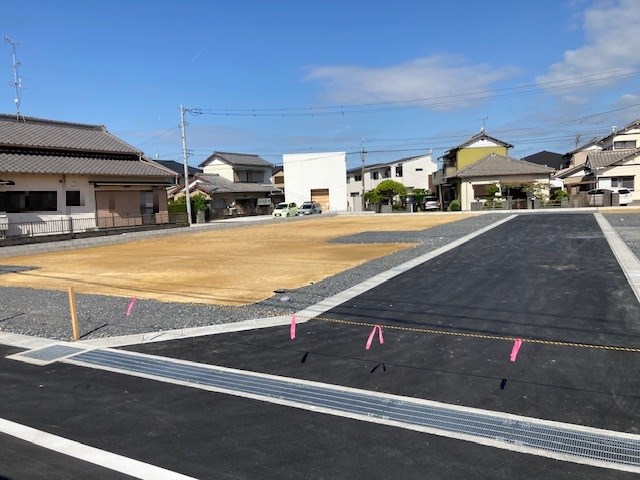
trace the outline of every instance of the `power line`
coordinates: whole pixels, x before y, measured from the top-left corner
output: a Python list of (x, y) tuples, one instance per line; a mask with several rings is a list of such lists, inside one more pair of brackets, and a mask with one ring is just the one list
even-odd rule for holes
[(178, 125), (166, 130), (155, 136), (143, 142), (136, 145), (138, 147), (145, 144), (150, 142), (174, 130), (179, 129), (182, 125)]
[(640, 75), (640, 67), (631, 67), (558, 80), (505, 88), (416, 99), (372, 103), (318, 107), (292, 107), (270, 108), (236, 109), (208, 108), (193, 108), (188, 110), (191, 114), (198, 115), (253, 117), (344, 115), (348, 113), (371, 113), (405, 109), (435, 107), (442, 107), (491, 99), (500, 99), (547, 92), (554, 92), (624, 78)]

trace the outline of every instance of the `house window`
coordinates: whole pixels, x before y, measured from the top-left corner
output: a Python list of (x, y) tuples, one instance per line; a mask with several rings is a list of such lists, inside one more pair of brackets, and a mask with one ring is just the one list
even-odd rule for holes
[(81, 195), (79, 190), (68, 190), (70, 191), (66, 191), (66, 206), (83, 206)]
[(403, 169), (402, 165), (399, 165), (395, 167), (395, 177), (402, 177), (403, 175)]
[(415, 170), (416, 172), (421, 171), (419, 172), (423, 171), (423, 168), (416, 168)]
[(235, 172), (236, 181), (240, 183), (263, 183), (264, 179), (264, 172), (262, 171), (240, 170)]
[(485, 198), (487, 195), (487, 189), (488, 185), (486, 184), (482, 184), (480, 185), (473, 185), (473, 189), (474, 193), (473, 194), (474, 198)]
[(630, 140), (626, 141), (615, 141), (613, 144), (613, 149), (615, 150), (628, 149), (632, 149), (636, 148), (636, 141), (634, 140)]
[(5, 211), (9, 213), (39, 212), (48, 211), (57, 211), (57, 191), (38, 191), (34, 192), (24, 191), (14, 191), (10, 192), (0, 192), (0, 211)]
[(372, 172), (372, 179), (374, 180), (378, 180), (380, 177), (380, 173), (376, 171), (374, 172)]
[(353, 178), (354, 178), (354, 181), (359, 182), (357, 181), (362, 181), (362, 175), (360, 174), (355, 174)]
[(620, 177), (611, 177), (611, 187), (626, 188), (632, 191), (634, 188), (634, 176), (624, 176)]

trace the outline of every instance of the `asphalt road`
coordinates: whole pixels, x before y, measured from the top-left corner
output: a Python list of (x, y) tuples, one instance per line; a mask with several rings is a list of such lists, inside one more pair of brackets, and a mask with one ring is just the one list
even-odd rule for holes
[[(129, 347), (134, 351), (304, 379), (639, 434), (640, 388), (636, 373), (640, 366), (639, 353), (561, 344), (570, 341), (603, 347), (640, 345), (639, 305), (592, 215), (523, 215), (326, 313), (323, 317), (298, 326), (297, 340), (289, 340), (287, 328), (273, 328)], [(138, 378), (63, 364), (38, 367), (3, 358), (17, 349), (0, 346), (0, 417), (197, 478), (488, 478), (636, 478), (633, 474), (548, 459), (416, 432)], [(0, 435), (0, 445), (8, 445), (16, 454), (0, 464), (0, 474), (12, 478), (38, 478), (16, 475), (22, 447), (28, 459), (29, 448)], [(463, 335), (471, 332), (489, 336), (521, 337), (525, 339), (516, 363), (508, 360), (513, 341), (497, 338), (476, 338)], [(372, 324), (382, 324), (386, 343), (363, 349)], [(48, 478), (74, 478), (76, 463), (68, 472), (57, 458)], [(460, 335), (434, 334), (426, 330), (439, 329)], [(530, 343), (531, 337), (549, 343)]]

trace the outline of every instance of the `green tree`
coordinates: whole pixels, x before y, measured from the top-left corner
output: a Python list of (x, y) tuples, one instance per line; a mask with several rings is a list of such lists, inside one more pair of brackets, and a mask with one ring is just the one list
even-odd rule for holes
[(422, 210), (424, 206), (424, 199), (428, 192), (427, 190), (419, 188), (415, 188), (417, 189), (413, 189), (413, 196), (415, 200), (416, 205)]
[(378, 205), (381, 203), (382, 199), (377, 191), (374, 189), (375, 190), (370, 190), (364, 193), (364, 200), (370, 205)]
[(208, 211), (209, 201), (205, 195), (201, 193), (197, 193), (197, 194), (190, 196), (191, 205), (193, 210), (197, 212), (198, 211)]
[(406, 195), (406, 187), (402, 184), (393, 180), (383, 180), (375, 189), (380, 197), (387, 200), (390, 205), (392, 205), (394, 197), (398, 196), (401, 197)]

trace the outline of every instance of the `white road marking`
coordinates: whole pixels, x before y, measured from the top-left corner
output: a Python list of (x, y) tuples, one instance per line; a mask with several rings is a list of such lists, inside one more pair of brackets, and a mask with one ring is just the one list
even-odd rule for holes
[(32, 428), (24, 425), (0, 418), (0, 432), (4, 433), (47, 449), (91, 463), (115, 471), (140, 479), (157, 480), (195, 480), (194, 478), (169, 470), (93, 447), (71, 440)]
[(639, 302), (640, 300), (640, 262), (615, 230), (602, 214), (596, 212), (594, 215), (600, 227), (627, 279)]

